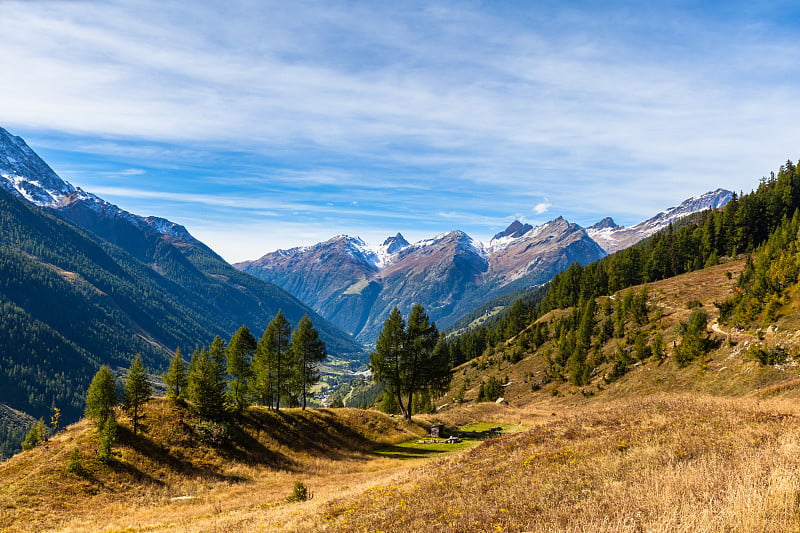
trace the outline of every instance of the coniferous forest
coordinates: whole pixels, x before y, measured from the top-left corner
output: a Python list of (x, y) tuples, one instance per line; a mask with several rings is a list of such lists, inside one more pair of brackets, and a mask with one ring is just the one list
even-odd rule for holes
[[(634, 286), (664, 279), (717, 264), (721, 258), (745, 254), (748, 258), (747, 268), (740, 281), (741, 291), (731, 300), (719, 303), (723, 320), (750, 322), (773, 312), (781, 300), (781, 293), (796, 276), (799, 267), (793, 250), (798, 249), (797, 231), (800, 226), (800, 166), (788, 161), (776, 172), (762, 178), (756, 190), (746, 195), (735, 195), (725, 208), (698, 213), (635, 245), (585, 266), (574, 263), (544, 286), (519, 299), (491, 324), (474, 329), (449, 340), (451, 363), (455, 366), (479, 356), (487, 349), (520, 333), (539, 317), (552, 310), (576, 306), (580, 309), (593, 299)], [(534, 347), (542, 342), (544, 333), (536, 326), (525, 334)], [(576, 316), (571, 326), (576, 326), (578, 321)]]
[[(77, 420), (83, 411), (85, 388), (102, 363), (125, 369), (133, 354), (140, 353), (146, 366), (157, 373), (165, 370), (170, 354), (177, 345), (192, 348), (217, 335), (227, 337), (239, 326), (233, 320), (245, 319), (256, 327), (264, 327), (279, 306), (285, 306), (293, 321), (299, 321), (305, 308), (300, 302), (270, 284), (254, 279), (226, 281), (233, 276), (247, 277), (221, 261), (185, 247), (184, 251), (206, 267), (207, 274), (166, 243), (160, 245), (162, 259), (152, 264), (144, 263), (125, 250), (0, 190), (0, 335), (4, 340), (4, 348), (0, 354), (0, 383), (5, 403), (36, 418), (48, 416), (54, 406), (62, 409), (65, 423)], [(334, 353), (358, 352), (359, 345), (315, 315), (317, 326)], [(18, 446), (15, 420), (0, 421), (0, 433), (10, 433)], [(175, 264), (180, 276), (165, 271)]]

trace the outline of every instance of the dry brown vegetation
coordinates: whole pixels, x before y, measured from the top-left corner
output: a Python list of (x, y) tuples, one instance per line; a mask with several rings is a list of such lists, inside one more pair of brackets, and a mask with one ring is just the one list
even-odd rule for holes
[(322, 531), (421, 531), (435, 524), (437, 531), (710, 531), (795, 531), (800, 520), (800, 436), (797, 406), (788, 403), (681, 396), (660, 396), (641, 399), (617, 400), (605, 405), (595, 404), (575, 408), (528, 432), (491, 440), (462, 456), (427, 465), (395, 483), (374, 488), (354, 498), (348, 498), (326, 505), (322, 514), (305, 524), (304, 528)]
[[(123, 424), (115, 462), (106, 466), (94, 460), (95, 438), (85, 422), (72, 427), (44, 445), (0, 465), (0, 531), (231, 531), (573, 531), (798, 531), (800, 522), (800, 408), (791, 400), (800, 394), (797, 362), (800, 358), (799, 312), (789, 298), (777, 322), (762, 331), (738, 331), (716, 323), (717, 303), (733, 292), (743, 261), (732, 262), (649, 285), (650, 322), (642, 328), (650, 334), (662, 333), (667, 348), (665, 360), (646, 359), (609, 384), (598, 374), (584, 388), (556, 381), (533, 387), (545, 366), (541, 352), (527, 354), (514, 365), (503, 355), (517, 348), (513, 342), (457, 369), (450, 393), (436, 404), (445, 404), (463, 387), (467, 401), (419, 418), (411, 426), (377, 412), (348, 409), (271, 412), (256, 408), (240, 419), (228, 436), (214, 442), (189, 412), (161, 399), (151, 403), (144, 436), (134, 438)], [(489, 440), (469, 451), (412, 461), (372, 453), (379, 446), (418, 437), (432, 421), (452, 427), (478, 422), (510, 426), (516, 432)], [(709, 334), (717, 340), (715, 349), (680, 369), (671, 359), (671, 343), (677, 338), (676, 325), (690, 314), (689, 302), (702, 305), (711, 318)], [(480, 380), (492, 375), (512, 381), (504, 390), (508, 404), (473, 403)], [(765, 366), (747, 356), (751, 346), (773, 347), (780, 344), (792, 355), (784, 365)], [(290, 504), (285, 500), (297, 480), (305, 482), (315, 497), (308, 501)], [(67, 471), (71, 452), (79, 449), (85, 471), (79, 475)], [(557, 310), (543, 321), (565, 313)]]
[[(391, 476), (403, 462), (377, 457), (370, 452), (379, 446), (406, 440), (424, 433), (424, 429), (377, 412), (349, 409), (327, 410), (286, 410), (276, 413), (255, 407), (236, 423), (226, 437), (216, 439), (199, 428), (200, 421), (187, 411), (163, 399), (150, 402), (145, 423), (147, 432), (136, 437), (122, 424), (114, 462), (106, 466), (95, 458), (96, 436), (85, 421), (75, 425), (38, 448), (18, 455), (0, 466), (0, 528), (4, 531), (98, 531), (130, 530), (167, 531), (207, 531), (222, 527), (247, 532), (253, 524), (251, 515), (257, 512), (261, 524), (273, 513), (275, 527), (283, 527), (297, 509), (313, 507), (335, 493), (339, 495)], [(291, 506), (285, 502), (296, 480), (305, 481), (316, 497), (308, 503)], [(80, 452), (82, 473), (68, 472), (72, 450)]]

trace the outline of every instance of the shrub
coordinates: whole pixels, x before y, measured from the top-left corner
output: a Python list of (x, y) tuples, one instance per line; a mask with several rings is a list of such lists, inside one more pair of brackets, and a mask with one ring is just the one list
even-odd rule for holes
[(82, 459), (81, 454), (79, 448), (75, 447), (71, 452), (69, 456), (69, 463), (67, 467), (67, 472), (80, 476), (86, 475), (86, 471), (82, 463)]
[(760, 346), (751, 346), (747, 351), (747, 355), (751, 358), (763, 365), (777, 365), (786, 363), (789, 355), (787, 350), (781, 346), (776, 346), (771, 349), (766, 349)]
[(231, 434), (230, 428), (227, 424), (214, 421), (203, 421), (194, 426), (195, 432), (200, 440), (209, 444), (219, 446), (224, 444), (230, 440)]
[(287, 502), (296, 502), (305, 501), (310, 499), (310, 494), (305, 484), (301, 481), (296, 481), (291, 495), (287, 497)]

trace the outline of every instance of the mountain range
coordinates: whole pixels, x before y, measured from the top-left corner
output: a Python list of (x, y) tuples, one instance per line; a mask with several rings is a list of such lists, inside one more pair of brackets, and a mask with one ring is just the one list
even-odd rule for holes
[(583, 265), (636, 243), (692, 213), (725, 205), (733, 195), (730, 191), (719, 189), (688, 200), (630, 228), (619, 226), (609, 217), (587, 229), (559, 217), (537, 227), (516, 220), (485, 244), (460, 231), (453, 231), (411, 244), (399, 233), (376, 247), (370, 247), (361, 238), (339, 235), (319, 244), (268, 253), (258, 259), (234, 264), (236, 268), (280, 286), (310, 305), (327, 319), (365, 343), (373, 342), (390, 310), (396, 306), (406, 314), (415, 303), (421, 303), (441, 328), (447, 328), (472, 309), (509, 292), (546, 283), (554, 275), (576, 261)]
[(140, 353), (151, 371), (163, 371), (174, 348), (181, 347), (185, 353), (210, 342), (216, 334), (226, 339), (243, 323), (259, 334), (280, 308), (293, 325), (308, 313), (331, 353), (356, 361), (363, 355), (361, 345), (283, 289), (234, 269), (208, 247), (190, 235), (184, 227), (164, 219), (134, 215), (62, 180), (23, 140), (0, 128), (0, 403), (36, 416), (46, 416), (52, 404), (61, 408), (69, 421), (82, 411), (85, 388), (100, 364), (127, 368), (134, 353)]
[(629, 229), (619, 227), (609, 219), (587, 229), (559, 217), (538, 227), (516, 221), (485, 245), (461, 231), (453, 231), (411, 244), (399, 233), (372, 248), (358, 238), (340, 235), (318, 245), (270, 253), (257, 260), (231, 266), (182, 226), (166, 219), (135, 215), (63, 180), (21, 139), (0, 128), (0, 404), (34, 416), (46, 416), (53, 404), (61, 408), (68, 420), (79, 415), (87, 383), (101, 363), (125, 368), (134, 353), (141, 353), (149, 369), (159, 372), (176, 346), (187, 352), (219, 335), (226, 339), (243, 323), (258, 334), (281, 308), (292, 324), (308, 313), (331, 353), (353, 361), (364, 361), (363, 343), (373, 342), (392, 306), (407, 314), (413, 303), (421, 302), (442, 330), (479, 305), (515, 290), (540, 285), (575, 261), (586, 264), (663, 228), (688, 213), (725, 204), (731, 193), (721, 190), (693, 199)]

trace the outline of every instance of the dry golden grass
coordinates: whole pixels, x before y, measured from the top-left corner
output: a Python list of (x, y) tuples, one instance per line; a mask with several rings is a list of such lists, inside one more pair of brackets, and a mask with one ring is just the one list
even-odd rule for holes
[[(350, 409), (270, 412), (264, 409), (252, 409), (238, 422), (229, 439), (217, 446), (202, 441), (196, 430), (197, 418), (163, 399), (150, 402), (146, 421), (147, 433), (135, 437), (122, 425), (114, 462), (106, 466), (95, 459), (96, 443), (93, 430), (84, 422), (74, 425), (39, 448), (20, 454), (0, 466), (0, 531), (176, 531), (251, 530), (247, 516), (255, 512), (264, 519), (271, 514), (284, 521), (290, 519), (293, 510), (311, 508), (336, 493), (375, 483), (398, 468), (405, 468), (400, 461), (376, 457), (371, 451), (381, 445), (402, 441), (425, 433), (422, 427), (375, 412)], [(307, 504), (292, 506), (284, 502), (296, 480), (304, 480), (316, 497)], [(85, 473), (78, 475), (67, 471), (71, 452), (78, 448)]]
[(464, 455), (426, 465), (394, 483), (370, 489), (360, 496), (342, 499), (325, 506), (323, 513), (302, 524), (303, 531), (421, 531), (433, 526), (439, 531), (796, 531), (800, 522), (800, 430), (795, 405), (778, 401), (772, 403), (690, 396), (659, 396), (580, 407), (533, 430), (492, 440)]
[[(689, 315), (688, 301), (698, 300), (714, 321), (718, 313), (714, 303), (730, 296), (744, 262), (735, 261), (649, 285), (651, 321), (644, 329), (650, 334), (661, 331), (668, 349), (666, 361), (646, 360), (609, 385), (597, 373), (591, 385), (581, 388), (554, 381), (535, 391), (531, 386), (546, 367), (542, 353), (530, 354), (514, 365), (502, 356), (513, 344), (457, 368), (450, 394), (436, 402), (443, 405), (463, 386), (467, 401), (407, 424), (376, 412), (350, 409), (271, 412), (261, 409), (250, 410), (224, 445), (209, 445), (200, 438), (195, 417), (163, 400), (151, 402), (144, 437), (133, 437), (123, 424), (115, 462), (106, 466), (93, 459), (96, 441), (86, 422), (77, 424), (42, 446), (0, 465), (0, 531), (124, 532), (379, 531), (532, 531), (541, 532), (730, 531), (800, 531), (800, 409), (790, 399), (800, 395), (796, 360), (800, 360), (800, 316), (789, 298), (776, 325), (764, 331), (734, 331), (712, 323), (719, 348), (682, 369), (669, 358), (676, 325)], [(434, 459), (408, 461), (371, 453), (379, 446), (418, 437), (432, 421), (453, 427), (476, 422), (510, 426), (515, 433), (492, 439), (470, 450)], [(785, 346), (797, 359), (778, 367), (763, 366), (747, 358), (747, 348), (754, 343)], [(509, 405), (490, 403), (472, 404), (480, 382), (490, 375), (511, 380), (504, 392)], [(313, 499), (289, 504), (286, 499), (298, 479), (309, 486)], [(65, 470), (73, 449), (80, 450), (86, 473), (77, 476)]]

